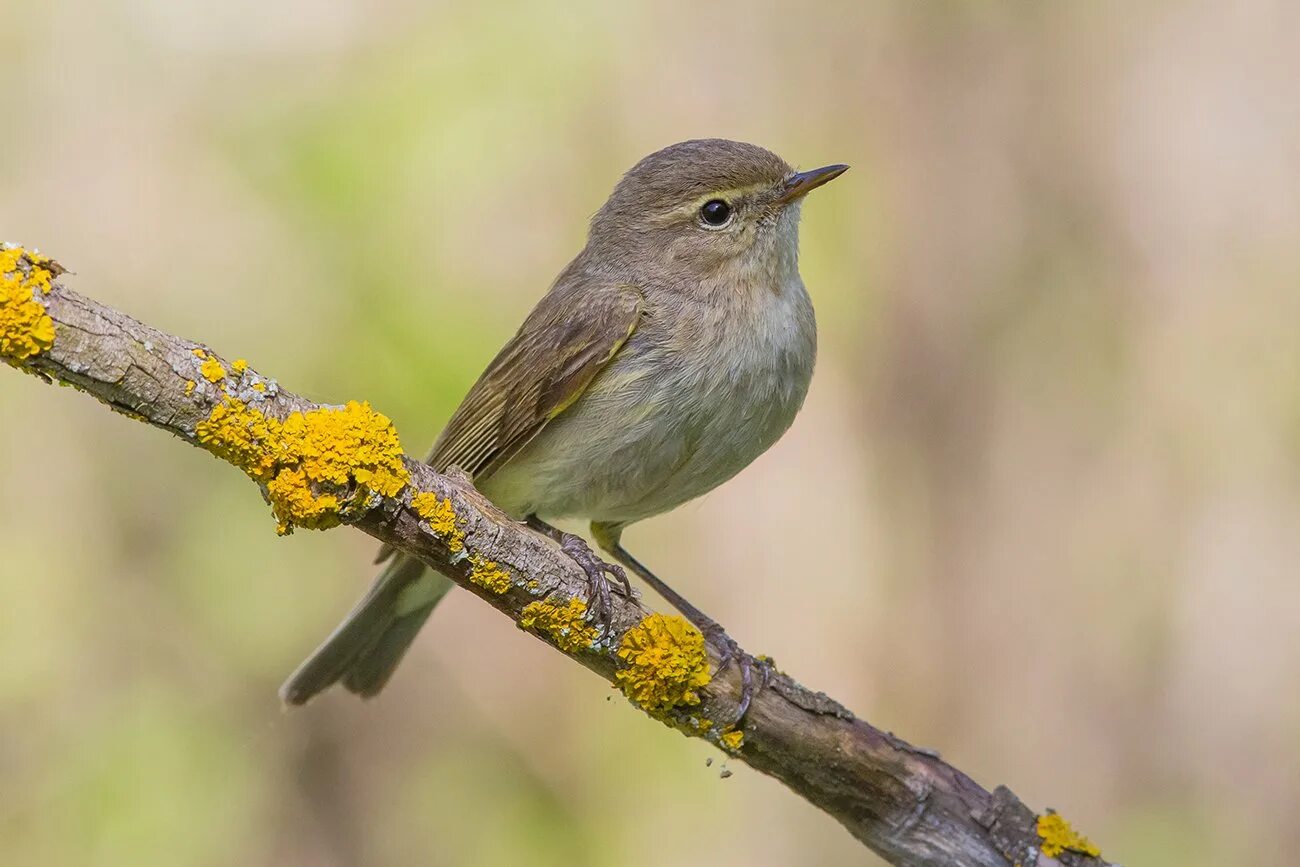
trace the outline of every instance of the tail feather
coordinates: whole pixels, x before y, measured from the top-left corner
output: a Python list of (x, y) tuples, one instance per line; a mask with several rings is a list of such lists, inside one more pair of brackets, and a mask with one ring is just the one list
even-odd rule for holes
[(414, 640), (436, 603), (429, 603), (405, 615), (397, 617), (374, 644), (361, 653), (341, 679), (345, 688), (364, 698), (370, 698), (378, 694), (388, 682), (401, 659)]
[(438, 602), (453, 585), (448, 579), (425, 568), (421, 561), (398, 555), (389, 561), (370, 590), (319, 648), (289, 677), (280, 690), (281, 699), (288, 705), (302, 705), (340, 680), (347, 689), (364, 697), (375, 696), (387, 682), (424, 622)]

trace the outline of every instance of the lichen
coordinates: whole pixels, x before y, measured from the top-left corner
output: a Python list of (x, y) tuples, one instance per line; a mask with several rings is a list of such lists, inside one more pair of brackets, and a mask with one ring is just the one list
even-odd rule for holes
[(464, 536), (456, 524), (456, 517), (450, 498), (440, 498), (433, 492), (420, 492), (412, 496), (411, 504), (414, 509), (429, 525), (432, 532), (446, 543), (448, 550), (454, 553), (464, 550)]
[(248, 362), (244, 359), (240, 358), (233, 361), (231, 365), (231, 370), (237, 375), (241, 375), (247, 371), (248, 367)]
[(295, 412), (284, 421), (283, 430), (291, 452), (299, 456), (310, 480), (342, 486), (354, 483), (388, 497), (396, 496), (405, 486), (409, 476), (402, 461), (403, 453), (396, 431), (387, 417), (374, 411), (368, 403), (351, 401), (343, 407), (319, 407), (304, 414)]
[(704, 639), (700, 632), (683, 618), (655, 613), (648, 616), (624, 634), (617, 655), (626, 665), (616, 673), (617, 683), (629, 699), (647, 711), (662, 712), (677, 706), (699, 704), (698, 691), (710, 682)]
[(557, 647), (564, 652), (573, 653), (590, 650), (598, 637), (598, 629), (587, 621), (587, 607), (585, 602), (573, 597), (564, 606), (542, 600), (534, 601), (525, 606), (518, 623), (521, 628), (531, 629), (549, 636)]
[[(433, 534), (443, 541), (447, 548), (454, 555), (453, 560), (463, 558), (466, 546), (464, 533), (457, 524), (457, 518), (451, 498), (440, 498), (435, 492), (420, 491), (411, 496), (411, 506), (428, 525)], [(478, 554), (470, 554), (468, 558), (470, 566), (469, 581), (495, 594), (503, 594), (511, 587), (512, 581), (510, 574), (497, 563)]]
[(185, 385), (184, 395), (188, 397), (193, 394), (196, 387), (196, 382), (193, 380), (188, 380)]
[[(25, 251), (25, 255), (31, 266), (27, 279), (29, 284), (45, 295), (51, 291), (53, 277), (63, 273), (64, 269), (51, 259), (32, 251)], [(6, 270), (4, 263), (0, 262), (0, 271)], [(21, 252), (21, 248), (16, 248)]]
[[(21, 362), (51, 348), (55, 338), (55, 325), (40, 298), (50, 290), (53, 273), (46, 265), (53, 265), (49, 260), (18, 247), (0, 249), (0, 357), (11, 363)], [(30, 266), (26, 275), (20, 268), (20, 261), (25, 258)]]
[(409, 477), (402, 461), (403, 451), (390, 421), (365, 403), (350, 402), (345, 407), (321, 407), (305, 413), (296, 412), (281, 422), (238, 400), (227, 396), (196, 428), (196, 439), (210, 451), (244, 470), (250, 476), (265, 485), (282, 536), (296, 527), (321, 530), (339, 523), (368, 503), (372, 494), (391, 498), (403, 490)]
[(486, 589), (495, 594), (503, 594), (510, 588), (511, 584), (509, 573), (504, 570), (494, 561), (484, 558), (477, 554), (470, 554), (471, 571), (469, 578), (471, 582)]
[(327, 529), (341, 523), (340, 506), (337, 496), (331, 493), (316, 493), (306, 471), (295, 469), (282, 469), (267, 485), (267, 492), (278, 521), (277, 532), (285, 536), (296, 526), (312, 529)]
[(207, 419), (196, 425), (196, 437), (208, 450), (238, 467), (259, 482), (268, 482), (273, 478), (283, 451), (283, 433), (281, 423), (236, 399), (228, 397), (212, 409)]
[(204, 378), (215, 384), (219, 382), (226, 377), (226, 372), (220, 361), (214, 356), (208, 356), (202, 363), (199, 369)]
[(1050, 858), (1058, 856), (1067, 850), (1094, 857), (1100, 857), (1100, 849), (1088, 839), (1074, 830), (1070, 824), (1060, 815), (1050, 811), (1038, 818), (1036, 829), (1041, 841), (1041, 851)]
[(711, 718), (689, 715), (684, 718), (660, 718), (665, 722), (688, 735), (695, 735), (716, 743), (723, 750), (730, 753), (738, 753), (743, 745), (745, 736), (742, 730), (734, 729), (731, 725), (719, 726)]

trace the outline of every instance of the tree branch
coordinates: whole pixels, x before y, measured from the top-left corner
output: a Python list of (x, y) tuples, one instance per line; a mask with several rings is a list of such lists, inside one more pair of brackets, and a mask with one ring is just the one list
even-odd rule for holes
[(719, 653), (682, 619), (652, 613), (637, 600), (615, 595), (611, 635), (602, 641), (585, 621), (586, 577), (565, 554), (494, 507), (459, 473), (443, 475), (403, 455), (389, 421), (363, 404), (324, 407), (292, 394), (240, 361), (230, 362), (197, 343), (169, 335), (61, 286), (57, 262), (9, 246), (0, 251), (0, 357), (20, 370), (74, 386), (113, 408), (235, 463), (259, 483), (284, 531), (346, 523), (427, 563), (547, 643), (621, 688), (647, 714), (690, 736), (702, 738), (781, 782), (842, 823), (855, 837), (895, 865), (1105, 865), (1092, 846), (1052, 812), (1038, 817), (1004, 786), (989, 792), (935, 755), (871, 726), (822, 693), (810, 691), (782, 673), (756, 697), (740, 731), (718, 721), (735, 719), (740, 688), (734, 672), (711, 678)]

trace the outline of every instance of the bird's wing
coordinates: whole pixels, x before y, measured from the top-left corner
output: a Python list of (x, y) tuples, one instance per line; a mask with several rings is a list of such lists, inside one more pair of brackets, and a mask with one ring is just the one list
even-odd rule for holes
[[(642, 295), (636, 286), (562, 277), (526, 318), (525, 322), (484, 371), (448, 422), (425, 462), (442, 472), (455, 465), (480, 481), (517, 453), (552, 420), (572, 404), (633, 334), (642, 312)], [(382, 546), (375, 562), (383, 562), (394, 552), (391, 546)]]
[[(601, 370), (609, 363), (634, 332), (642, 313), (642, 295), (634, 285), (598, 283), (580, 278), (561, 279), (533, 310), (515, 335), (500, 351), (461, 402), (425, 461), (441, 473), (456, 465), (480, 482), (522, 449), (550, 421), (574, 403)], [(383, 545), (375, 562), (384, 562), (393, 552), (391, 546)]]
[(642, 296), (635, 286), (602, 284), (580, 278), (562, 279), (532, 311), (514, 337), (503, 348), (468, 393), (435, 444), (427, 462), (441, 472), (455, 465), (480, 481), (521, 450), (545, 425), (575, 402), (600, 371), (610, 362), (636, 329), (642, 310)]

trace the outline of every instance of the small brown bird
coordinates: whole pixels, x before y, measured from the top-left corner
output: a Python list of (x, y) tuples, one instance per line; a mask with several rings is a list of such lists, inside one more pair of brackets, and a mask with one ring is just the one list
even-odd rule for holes
[[(791, 424), (807, 393), (817, 351), (814, 312), (797, 267), (800, 203), (807, 193), (844, 173), (844, 164), (797, 173), (781, 158), (758, 146), (711, 138), (672, 145), (643, 159), (626, 174), (592, 220), (587, 243), (470, 390), (432, 450), (427, 462), (441, 472), (458, 465), (497, 506), (552, 538), (585, 570), (591, 585), (591, 616), (604, 627), (610, 607), (609, 575), (626, 585), (624, 570), (598, 559), (580, 537), (554, 529), (542, 519), (585, 518), (598, 545), (649, 584), (707, 635), (727, 648), (722, 665), (738, 664), (743, 679), (742, 717), (753, 692), (754, 659), (742, 653), (719, 626), (660, 580), (620, 545), (621, 533), (632, 523), (670, 510), (731, 478), (774, 443)], [(387, 564), (364, 599), (280, 690), (285, 703), (301, 704), (338, 681), (365, 698), (380, 692), (432, 609), (454, 584), (416, 560), (385, 549)]]

